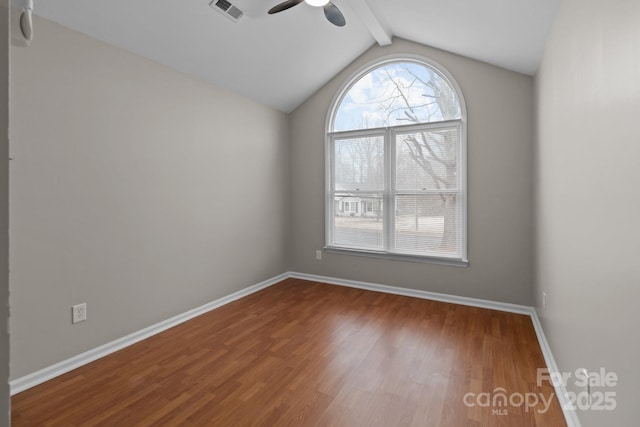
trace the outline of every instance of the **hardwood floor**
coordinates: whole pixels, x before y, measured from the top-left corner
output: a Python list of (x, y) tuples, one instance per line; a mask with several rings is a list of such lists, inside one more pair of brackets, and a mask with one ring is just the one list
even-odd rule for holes
[[(547, 411), (543, 403), (528, 409), (515, 394), (553, 398), (553, 389), (546, 381), (540, 388), (536, 384), (536, 369), (545, 366), (530, 318), (526, 316), (291, 279), (274, 286), (227, 305), (97, 361), (12, 397), (12, 426), (349, 426), (457, 426), (566, 426), (559, 403), (554, 397)], [(501, 387), (514, 405), (494, 399)], [(483, 406), (495, 400), (496, 406)]]

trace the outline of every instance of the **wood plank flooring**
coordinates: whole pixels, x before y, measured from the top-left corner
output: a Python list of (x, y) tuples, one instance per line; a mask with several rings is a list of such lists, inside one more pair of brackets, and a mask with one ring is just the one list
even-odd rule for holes
[(12, 422), (14, 427), (27, 426), (362, 426), (471, 426), (566, 426), (559, 403), (554, 397), (547, 411), (542, 403), (529, 409), (516, 398), (506, 405), (484, 406), (502, 387), (508, 398), (515, 393), (542, 393), (546, 400), (554, 395), (550, 384), (536, 385), (536, 369), (545, 366), (531, 321), (527, 316), (290, 279), (227, 305), (13, 397)]

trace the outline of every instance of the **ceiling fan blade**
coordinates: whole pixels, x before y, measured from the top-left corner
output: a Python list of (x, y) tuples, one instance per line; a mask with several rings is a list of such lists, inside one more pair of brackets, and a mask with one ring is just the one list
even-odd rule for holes
[(323, 6), (325, 17), (333, 24), (340, 27), (344, 26), (346, 23), (344, 16), (341, 12), (333, 3), (330, 2)]
[(303, 2), (305, 0), (287, 0), (275, 6), (268, 11), (268, 14), (273, 14), (284, 11)]

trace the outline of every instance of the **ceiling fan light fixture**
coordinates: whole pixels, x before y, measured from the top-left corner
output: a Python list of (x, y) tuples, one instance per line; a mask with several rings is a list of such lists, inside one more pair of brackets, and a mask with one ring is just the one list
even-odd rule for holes
[(329, 0), (304, 0), (306, 3), (312, 6), (317, 7), (322, 7), (329, 3)]
[[(282, 12), (302, 3), (305, 3), (313, 7), (322, 8), (325, 16), (329, 22), (338, 27), (342, 27), (347, 23), (343, 15), (338, 8), (329, 0), (286, 0), (267, 10), (270, 15)], [(222, 2), (227, 0), (218, 0)]]

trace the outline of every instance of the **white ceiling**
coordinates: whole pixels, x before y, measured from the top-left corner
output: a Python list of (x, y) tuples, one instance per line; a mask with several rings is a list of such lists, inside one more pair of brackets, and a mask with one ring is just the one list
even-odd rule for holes
[(267, 15), (267, 11), (281, 0), (230, 0), (246, 14), (237, 24), (209, 7), (209, 0), (35, 0), (35, 13), (43, 17), (199, 78), (227, 88), (285, 112), (290, 112), (377, 41), (383, 41), (392, 35), (449, 51), (527, 74), (535, 74), (548, 32), (560, 0), (333, 0), (346, 17), (347, 25), (341, 28), (331, 25), (325, 18), (321, 9), (302, 4), (276, 15)]

